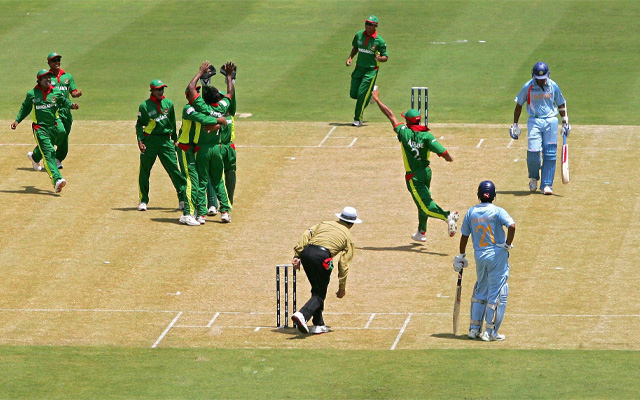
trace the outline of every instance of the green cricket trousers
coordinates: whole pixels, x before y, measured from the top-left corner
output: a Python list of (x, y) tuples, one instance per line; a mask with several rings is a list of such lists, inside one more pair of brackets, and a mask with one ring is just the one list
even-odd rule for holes
[(450, 213), (444, 210), (433, 201), (430, 191), (430, 183), (432, 175), (432, 170), (428, 167), (427, 168), (408, 172), (405, 174), (406, 185), (418, 209), (418, 220), (419, 218), (418, 229), (425, 233), (427, 229), (427, 222), (428, 216), (446, 221)]
[(139, 194), (140, 202), (149, 204), (149, 179), (152, 168), (157, 158), (159, 158), (164, 168), (167, 172), (176, 190), (179, 202), (184, 200), (186, 180), (179, 170), (176, 157), (176, 153), (174, 144), (169, 135), (148, 135), (143, 139), (146, 149), (144, 153), (140, 152), (139, 189)]

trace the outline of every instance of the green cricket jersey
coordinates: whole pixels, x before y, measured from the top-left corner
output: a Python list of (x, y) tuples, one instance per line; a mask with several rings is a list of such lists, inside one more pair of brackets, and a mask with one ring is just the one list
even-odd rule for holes
[(427, 131), (414, 131), (405, 124), (402, 123), (397, 125), (394, 129), (401, 144), (405, 169), (408, 172), (423, 169), (429, 166), (430, 162), (429, 160), (430, 152), (432, 151), (439, 155), (445, 154), (446, 150), (435, 138), (432, 134)]
[[(191, 103), (184, 106), (182, 114), (182, 126), (180, 130), (180, 134), (178, 140), (179, 144), (185, 144), (194, 145), (199, 142), (201, 134), (207, 134), (202, 127), (204, 126), (217, 124), (217, 120), (216, 118), (200, 112), (196, 111), (195, 107)], [(205, 102), (198, 96), (194, 102), (199, 100), (203, 103)]]
[(136, 126), (136, 132), (138, 140), (143, 140), (146, 135), (169, 135), (173, 141), (177, 140), (175, 112), (173, 104), (171, 100), (167, 99), (163, 96), (159, 102), (155, 97), (151, 97), (140, 104)]
[(51, 72), (52, 75), (51, 82), (54, 87), (59, 90), (69, 98), (72, 91), (77, 90), (76, 84), (71, 74), (68, 73), (61, 69), (60, 68), (57, 76)]
[[(236, 93), (234, 89), (234, 94), (231, 99), (230, 106), (228, 107), (226, 115), (230, 115), (233, 122), (231, 125), (223, 126), (220, 128), (221, 142), (223, 144), (230, 144), (235, 138), (235, 122), (234, 118), (236, 110)], [(221, 94), (226, 95), (222, 91)]]
[(379, 36), (377, 31), (370, 36), (366, 35), (366, 31), (362, 30), (355, 35), (351, 45), (358, 48), (358, 55), (356, 64), (358, 67), (369, 68), (375, 68), (379, 65), (376, 59), (376, 53), (378, 53), (382, 56), (388, 56), (386, 45), (385, 41)]
[[(215, 118), (223, 117), (227, 112), (231, 104), (231, 100), (227, 97), (223, 97), (220, 101), (221, 102), (210, 105), (205, 102), (202, 97), (198, 97), (193, 103), (195, 109), (200, 112)], [(203, 132), (200, 136), (198, 143), (200, 145), (220, 144), (221, 142), (220, 130), (209, 133)]]
[(30, 114), (32, 114), (32, 119), (34, 124), (45, 126), (54, 126), (59, 119), (58, 110), (69, 109), (73, 103), (69, 100), (65, 94), (51, 86), (45, 93), (39, 86), (36, 86), (28, 92), (19, 112), (15, 120), (19, 123), (23, 120)]

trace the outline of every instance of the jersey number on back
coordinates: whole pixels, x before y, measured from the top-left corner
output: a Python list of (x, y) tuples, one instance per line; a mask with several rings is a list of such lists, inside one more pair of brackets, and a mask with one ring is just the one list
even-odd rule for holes
[(490, 244), (494, 244), (495, 242), (492, 230), (490, 225), (485, 226), (483, 225), (477, 225), (476, 228), (476, 232), (482, 231), (479, 243), (480, 248), (481, 247), (486, 247), (490, 245)]

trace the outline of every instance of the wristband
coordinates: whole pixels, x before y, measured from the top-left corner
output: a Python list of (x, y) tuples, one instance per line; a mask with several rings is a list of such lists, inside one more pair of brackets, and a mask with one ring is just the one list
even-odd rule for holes
[(567, 123), (568, 125), (568, 117), (566, 114), (563, 118), (562, 116), (562, 121), (563, 123)]

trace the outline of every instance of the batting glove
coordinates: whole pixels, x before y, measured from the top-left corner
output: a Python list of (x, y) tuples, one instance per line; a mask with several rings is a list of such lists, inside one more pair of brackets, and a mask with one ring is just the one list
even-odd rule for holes
[(568, 137), (571, 130), (571, 125), (567, 122), (568, 123), (563, 122), (562, 125), (562, 134)]
[(510, 128), (509, 133), (512, 139), (517, 140), (518, 140), (519, 136), (521, 132), (520, 127), (519, 129), (518, 123), (514, 123)]
[(454, 271), (459, 273), (460, 272), (465, 268), (468, 266), (468, 261), (466, 258), (466, 253), (462, 253), (454, 257), (453, 266)]
[(497, 247), (502, 248), (508, 251), (513, 248), (513, 245), (509, 245), (505, 243), (501, 243), (496, 245)]

